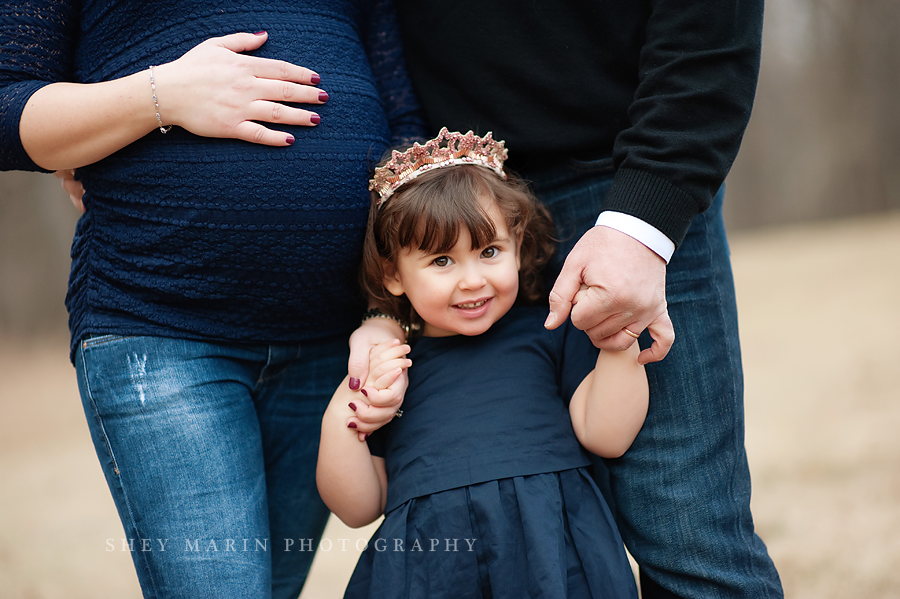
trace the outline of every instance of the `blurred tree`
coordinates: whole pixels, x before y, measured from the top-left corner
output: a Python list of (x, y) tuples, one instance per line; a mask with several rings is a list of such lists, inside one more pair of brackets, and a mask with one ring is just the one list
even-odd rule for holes
[(55, 177), (47, 174), (4, 172), (0, 174), (0, 338), (38, 334), (58, 334), (66, 331), (67, 319), (64, 303), (69, 266), (69, 252), (75, 224), (80, 213), (74, 208)]
[(860, 213), (900, 209), (900, 113), (895, 109), (900, 103), (900, 3), (895, 0), (779, 0), (767, 6), (762, 68), (756, 106), (740, 155), (729, 178), (728, 223), (732, 229), (810, 219), (831, 218)]

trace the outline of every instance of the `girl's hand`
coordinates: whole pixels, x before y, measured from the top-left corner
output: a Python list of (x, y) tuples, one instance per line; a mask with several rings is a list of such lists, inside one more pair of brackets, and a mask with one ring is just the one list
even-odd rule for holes
[(350, 407), (356, 413), (348, 422), (348, 427), (351, 421), (358, 432), (360, 441), (364, 441), (368, 434), (390, 422), (395, 416), (402, 403), (408, 380), (406, 370), (412, 363), (406, 356), (410, 350), (409, 346), (396, 339), (392, 339), (371, 349), (370, 354), (369, 376), (365, 386), (360, 390), (360, 401), (352, 401)]
[(234, 138), (265, 145), (284, 146), (293, 144), (293, 137), (271, 129), (257, 122), (309, 126), (316, 125), (320, 120), (316, 113), (286, 104), (323, 104), (328, 98), (328, 94), (313, 86), (319, 82), (319, 76), (311, 70), (280, 60), (248, 56), (241, 53), (258, 49), (267, 39), (267, 33), (238, 33), (203, 41), (175, 61), (154, 67), (153, 71), (160, 115), (165, 125), (173, 124), (205, 137)]
[(393, 340), (400, 342), (406, 337), (402, 328), (393, 319), (377, 317), (366, 320), (353, 333), (350, 338), (350, 357), (348, 365), (349, 380), (351, 390), (355, 391), (359, 390), (363, 381), (368, 381), (371, 355), (373, 348), (382, 343)]

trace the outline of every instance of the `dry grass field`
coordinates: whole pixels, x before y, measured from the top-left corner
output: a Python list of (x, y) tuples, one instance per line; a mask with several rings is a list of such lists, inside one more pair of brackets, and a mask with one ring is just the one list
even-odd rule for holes
[[(896, 362), (900, 356), (900, 213), (774, 230), (748, 232), (732, 237), (732, 250), (738, 290), (746, 384), (747, 442), (754, 479), (754, 510), (757, 527), (781, 572), (787, 596), (793, 599), (900, 599), (900, 398)], [(128, 599), (141, 597), (127, 551), (108, 551), (107, 539), (121, 539), (122, 533), (89, 440), (63, 339), (30, 340), (4, 339), (0, 346), (0, 597), (7, 599)], [(331, 524), (327, 532), (332, 539), (349, 538), (348, 551), (340, 551), (338, 542), (318, 556), (303, 599), (337, 598), (355, 562), (354, 543), (368, 534)]]

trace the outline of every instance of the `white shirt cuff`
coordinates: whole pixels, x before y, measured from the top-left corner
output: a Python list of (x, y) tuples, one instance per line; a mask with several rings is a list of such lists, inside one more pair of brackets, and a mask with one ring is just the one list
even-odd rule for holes
[(609, 211), (604, 211), (598, 217), (595, 224), (605, 226), (621, 232), (639, 241), (657, 254), (668, 264), (675, 250), (675, 244), (665, 235), (653, 226), (638, 218), (624, 213)]

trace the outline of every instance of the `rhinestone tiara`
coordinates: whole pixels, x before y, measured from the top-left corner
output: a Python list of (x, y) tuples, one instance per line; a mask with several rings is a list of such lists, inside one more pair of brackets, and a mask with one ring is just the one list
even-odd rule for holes
[(450, 133), (445, 126), (435, 138), (421, 145), (417, 142), (410, 148), (403, 152), (394, 150), (390, 160), (386, 165), (376, 168), (368, 188), (379, 195), (378, 208), (402, 185), (415, 179), (422, 174), (434, 169), (463, 164), (472, 164), (488, 168), (505, 180), (506, 176), (503, 166), (508, 154), (504, 142), (494, 140), (490, 131), (483, 138), (470, 131), (464, 135), (458, 132)]

